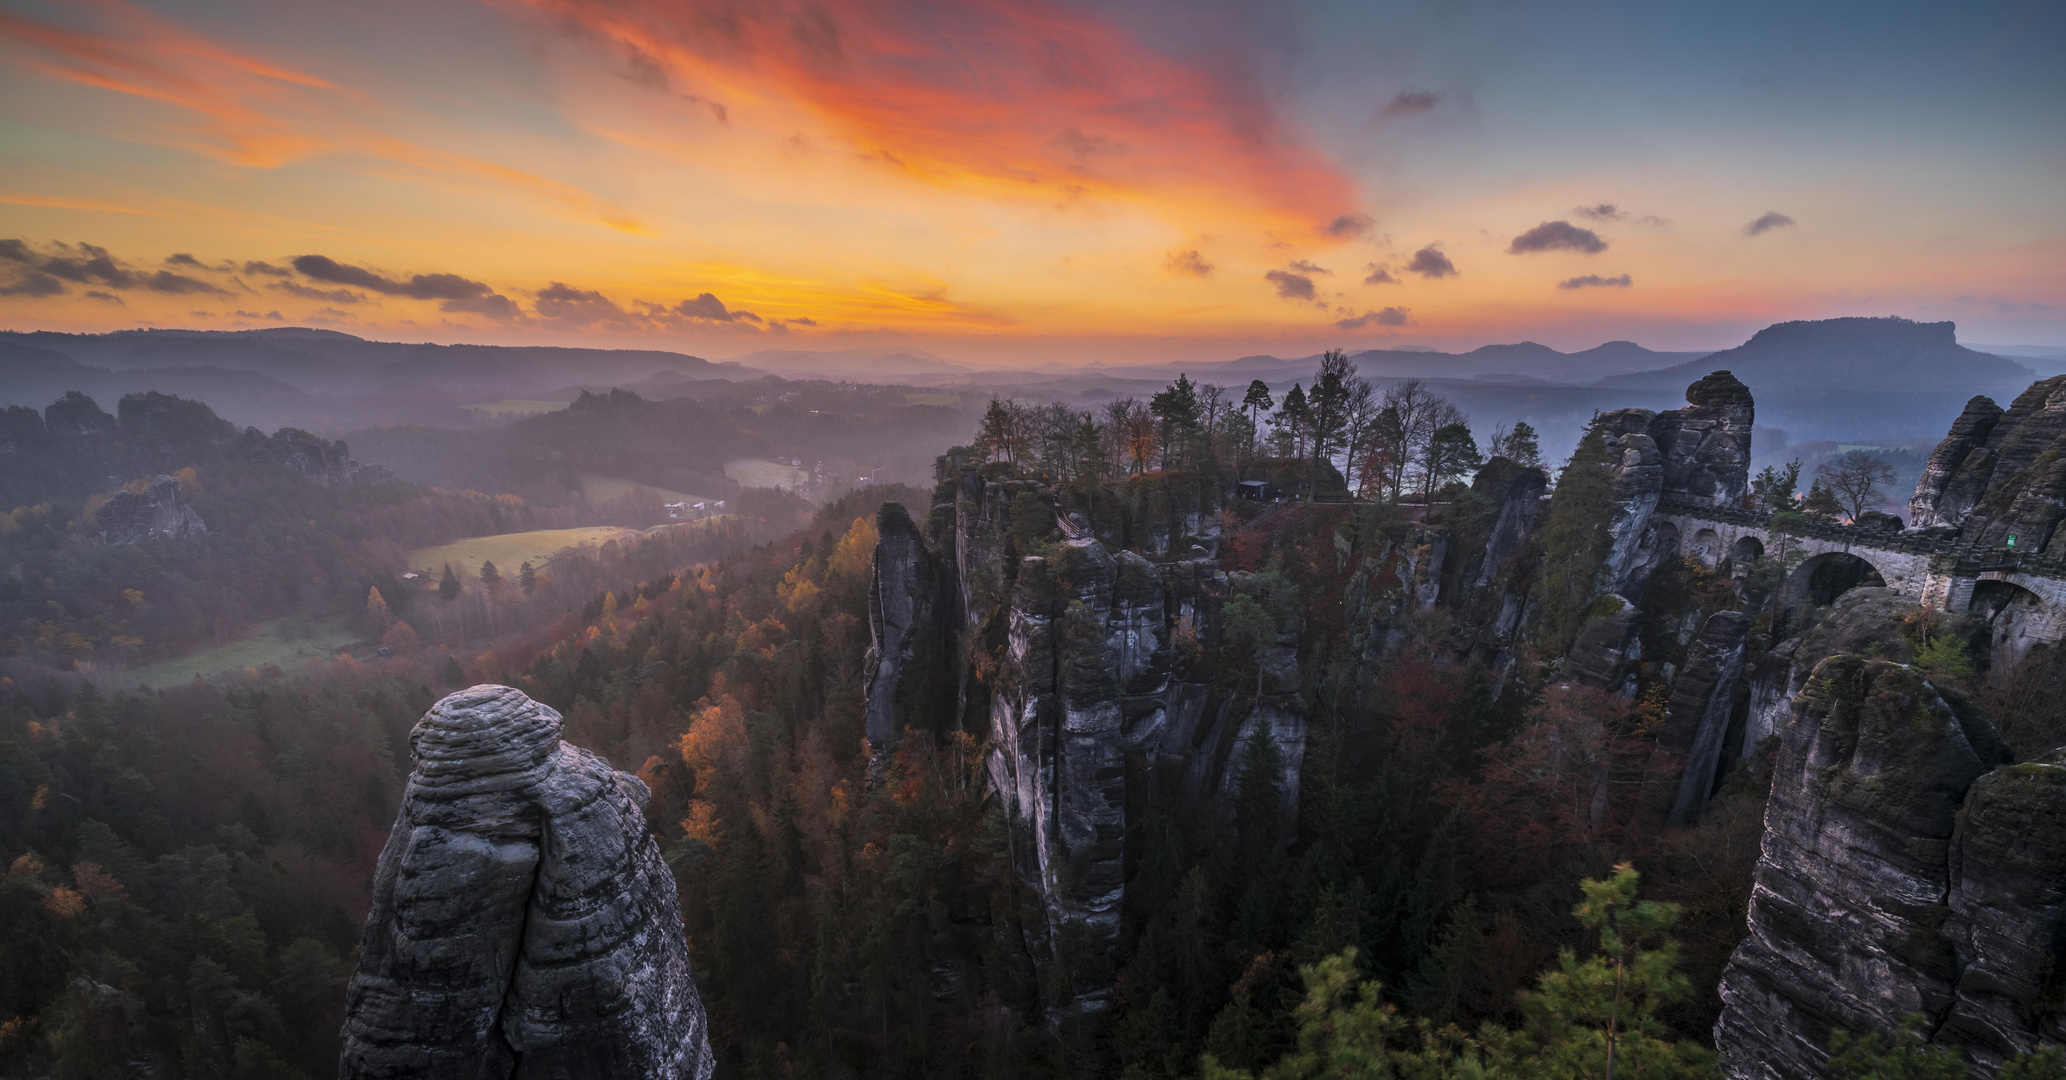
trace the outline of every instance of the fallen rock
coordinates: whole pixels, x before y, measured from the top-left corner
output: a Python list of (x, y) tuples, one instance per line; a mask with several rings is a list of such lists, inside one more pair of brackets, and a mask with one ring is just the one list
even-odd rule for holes
[(676, 885), (642, 816), (646, 785), (589, 752), (560, 741), (561, 716), (511, 687), (478, 685), (443, 698), (418, 722), (409, 739), (416, 763), (394, 828), (380, 857), (357, 967), (348, 989), (340, 1078), (680, 1078), (708, 1080), (714, 1069), (705, 1014), (691, 974)]

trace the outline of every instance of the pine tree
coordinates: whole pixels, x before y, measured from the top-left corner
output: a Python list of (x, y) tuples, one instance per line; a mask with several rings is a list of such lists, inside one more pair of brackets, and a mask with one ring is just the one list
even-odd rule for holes
[(485, 587), (489, 589), (491, 593), (498, 592), (502, 582), (501, 574), (492, 561), (484, 560), (479, 571), (479, 578)]
[(439, 594), (444, 601), (449, 602), (456, 600), (461, 594), (462, 586), (450, 564), (446, 563), (443, 568), (443, 574), (438, 589)]
[(1255, 437), (1260, 428), (1259, 413), (1266, 413), (1275, 407), (1275, 403), (1267, 386), (1262, 380), (1256, 379), (1251, 382), (1244, 395), (1241, 407), (1247, 410), (1249, 423), (1249, 439), (1248, 452), (1253, 455), (1255, 448)]
[(1536, 467), (1542, 466), (1537, 431), (1525, 421), (1516, 421), (1513, 429), (1495, 442), (1494, 452), (1522, 465)]
[(527, 560), (520, 564), (518, 577), (520, 586), (525, 596), (530, 596), (534, 593), (537, 582), (536, 568)]

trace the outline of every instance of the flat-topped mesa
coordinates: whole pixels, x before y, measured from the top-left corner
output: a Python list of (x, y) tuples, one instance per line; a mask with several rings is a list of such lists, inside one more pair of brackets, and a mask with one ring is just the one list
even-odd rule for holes
[(417, 723), (410, 740), (416, 766), (378, 866), (356, 972), (349, 986), (340, 1078), (646, 1078), (708, 1080), (713, 1069), (705, 1014), (692, 978), (675, 883), (643, 818), (646, 786), (593, 754), (560, 741), (561, 715), (510, 687), (481, 684), (443, 698)]

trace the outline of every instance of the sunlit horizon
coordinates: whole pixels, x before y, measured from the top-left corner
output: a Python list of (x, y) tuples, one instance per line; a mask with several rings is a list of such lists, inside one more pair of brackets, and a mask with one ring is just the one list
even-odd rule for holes
[(384, 340), (665, 348), (723, 360), (760, 350), (899, 345), (989, 364), (1207, 362), (1256, 353), (1539, 342), (1567, 352), (1624, 339), (1658, 350), (1728, 349), (1775, 321), (1860, 315), (1958, 322), (1961, 342), (2066, 344), (2066, 205), (2056, 194), (2066, 160), (2066, 78), (2047, 60), (2066, 25), (2056, 8), (1654, 11), (1301, 6), (1277, 11), (1138, 3), (717, 5), (579, 0), (188, 8), (98, 0), (0, 8), (0, 325), (19, 330), (313, 326)]

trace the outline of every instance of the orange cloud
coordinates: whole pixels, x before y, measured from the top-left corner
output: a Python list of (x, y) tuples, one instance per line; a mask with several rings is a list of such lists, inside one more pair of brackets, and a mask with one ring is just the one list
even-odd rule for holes
[(457, 179), (513, 188), (571, 209), (581, 216), (620, 231), (646, 234), (652, 231), (612, 203), (577, 188), (518, 169), (454, 153), (428, 149), (369, 127), (356, 118), (377, 111), (373, 102), (326, 79), (229, 49), (194, 35), (126, 0), (93, 0), (80, 8), (98, 14), (111, 29), (83, 31), (0, 10), (0, 38), (28, 51), (27, 65), (53, 78), (169, 105), (204, 118), (199, 126), (169, 140), (156, 129), (145, 137), (248, 167), (273, 168), (315, 156), (362, 155), (386, 166), (404, 166), (402, 179)]
[(1113, 25), (1048, 0), (990, 0), (929, 6), (910, 0), (779, 1), (736, 7), (722, 0), (514, 0), (537, 9), (566, 31), (629, 53), (631, 70), (651, 80), (694, 82), (696, 101), (722, 101), (730, 118), (749, 123), (756, 106), (799, 106), (852, 142), (857, 152), (933, 183), (1056, 201), (1086, 196), (1143, 203), (1176, 216), (1259, 218), (1258, 228), (1310, 231), (1355, 213), (1356, 190), (1342, 169), (1310, 146), (1249, 78), (1165, 57)]

